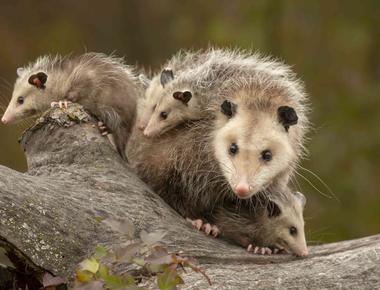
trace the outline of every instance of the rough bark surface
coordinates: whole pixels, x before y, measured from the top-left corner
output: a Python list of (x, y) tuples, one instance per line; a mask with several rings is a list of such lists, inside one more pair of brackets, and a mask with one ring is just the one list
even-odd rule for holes
[(301, 259), (286, 255), (270, 256), (259, 256), (246, 253), (244, 249), (228, 244), (221, 240), (208, 237), (194, 230), (139, 179), (113, 149), (107, 138), (101, 136), (97, 128), (93, 127), (95, 121), (74, 104), (66, 111), (60, 109), (52, 110), (39, 120), (37, 125), (27, 131), (20, 141), (28, 160), (28, 173), (20, 173), (5, 167), (0, 167), (0, 255), (5, 254), (14, 265), (20, 264), (31, 273), (46, 270), (56, 275), (71, 277), (78, 263), (88, 256), (97, 244), (112, 245), (124, 239), (119, 234), (99, 221), (98, 217), (130, 220), (135, 225), (137, 235), (140, 230), (153, 231), (160, 228), (168, 232), (164, 241), (172, 252), (183, 252), (182, 256), (193, 256), (206, 270), (214, 285), (210, 287), (201, 275), (190, 271), (184, 275), (185, 284), (181, 289), (254, 289), (285, 288), (315, 289), (319, 288), (372, 289), (380, 287), (380, 235), (350, 241), (311, 247), (309, 257)]

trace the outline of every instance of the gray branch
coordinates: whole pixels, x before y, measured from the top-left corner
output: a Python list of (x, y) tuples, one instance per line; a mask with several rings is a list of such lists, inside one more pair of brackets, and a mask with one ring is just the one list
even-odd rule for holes
[(211, 288), (200, 274), (189, 271), (184, 276), (185, 284), (182, 289), (237, 289), (300, 288), (305, 289), (328, 288), (363, 288), (372, 289), (380, 287), (380, 235), (333, 244), (311, 247), (309, 257), (302, 259), (286, 255), (270, 256), (259, 256), (248, 254), (245, 250), (220, 240), (208, 237), (192, 229), (185, 220), (169, 207), (138, 178), (112, 148), (107, 138), (100, 135), (93, 119), (81, 110), (80, 106), (72, 105), (67, 112), (57, 109), (46, 113), (35, 126), (27, 131), (21, 140), (27, 159), (29, 171), (25, 174), (0, 166), (0, 255), (5, 252), (9, 259), (7, 264), (21, 264), (32, 272), (47, 271), (60, 276), (71, 277), (78, 263), (90, 255), (97, 244), (111, 246), (123, 240), (121, 235), (99, 221), (99, 217), (130, 220), (135, 226), (137, 235), (142, 229), (149, 232), (162, 228), (168, 233), (164, 240), (169, 250), (196, 258), (205, 269), (213, 284)]

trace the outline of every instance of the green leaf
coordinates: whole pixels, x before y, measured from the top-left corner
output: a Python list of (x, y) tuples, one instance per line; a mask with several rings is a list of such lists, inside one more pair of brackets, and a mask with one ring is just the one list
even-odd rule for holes
[(94, 276), (91, 272), (78, 270), (76, 273), (76, 280), (80, 282), (88, 282), (92, 280), (93, 280)]
[(79, 264), (81, 270), (84, 271), (88, 271), (94, 274), (98, 271), (99, 267), (99, 265), (98, 261), (94, 258), (90, 258), (83, 261)]
[(135, 281), (134, 281), (133, 277), (129, 276), (122, 276), (112, 275), (108, 275), (104, 280), (106, 286), (111, 288), (112, 289), (123, 289), (127, 286), (131, 285), (135, 285)]
[(147, 264), (146, 266), (147, 270), (151, 273), (159, 273), (164, 271), (167, 266), (168, 265), (162, 264)]
[(137, 265), (142, 267), (145, 266), (146, 263), (144, 259), (140, 258), (134, 258), (133, 261), (133, 263)]
[(179, 276), (177, 271), (176, 268), (168, 267), (165, 271), (164, 273), (160, 274), (157, 275), (157, 281), (159, 289), (164, 290), (173, 290), (177, 289), (177, 285), (181, 284), (185, 283), (184, 282), (180, 276)]
[(98, 272), (100, 278), (104, 280), (105, 279), (109, 276), (109, 271), (108, 267), (104, 266), (105, 265), (100, 265)]
[(99, 260), (105, 256), (107, 255), (107, 250), (104, 246), (100, 245), (97, 245), (95, 249), (95, 254), (94, 252), (93, 258), (97, 259), (98, 260)]

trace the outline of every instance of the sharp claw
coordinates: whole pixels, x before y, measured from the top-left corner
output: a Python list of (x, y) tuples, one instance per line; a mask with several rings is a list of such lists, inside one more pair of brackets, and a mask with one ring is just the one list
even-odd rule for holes
[(250, 252), (251, 252), (253, 248), (252, 244), (249, 244), (247, 248), (247, 251)]
[(186, 220), (190, 222), (194, 228), (197, 228), (195, 229), (200, 230), (201, 228), (203, 223), (201, 219), (193, 220), (189, 218), (186, 218)]
[(220, 231), (218, 227), (214, 225), (213, 225), (211, 229), (211, 230), (213, 237), (217, 238), (216, 237), (220, 234)]
[(199, 230), (201, 230), (203, 223), (204, 222), (200, 219), (199, 219), (195, 221), (196, 223), (196, 228)]
[(270, 248), (266, 248), (266, 252), (269, 256), (270, 255), (272, 254), (272, 250)]
[(210, 234), (211, 230), (211, 225), (208, 223), (206, 223), (202, 228), (203, 231), (208, 235)]
[(257, 254), (259, 252), (260, 248), (256, 246), (257, 247), (255, 247), (253, 252), (255, 253), (253, 254)]
[(277, 254), (279, 251), (279, 249), (275, 248), (273, 251), (274, 254)]

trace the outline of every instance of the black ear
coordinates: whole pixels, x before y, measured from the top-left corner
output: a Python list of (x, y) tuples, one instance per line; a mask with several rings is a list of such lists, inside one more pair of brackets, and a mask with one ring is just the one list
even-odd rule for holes
[(285, 128), (288, 132), (289, 127), (298, 123), (298, 117), (295, 110), (291, 107), (287, 106), (282, 106), (278, 108), (278, 117), (279, 121)]
[(39, 73), (33, 75), (29, 77), (28, 83), (40, 89), (44, 89), (45, 88), (45, 84), (47, 80), (48, 76), (44, 73), (43, 72), (39, 72)]
[(161, 72), (160, 81), (162, 86), (165, 87), (165, 85), (174, 79), (174, 75), (172, 70), (170, 69), (165, 69)]
[(180, 92), (178, 91), (179, 92), (174, 92), (173, 94), (173, 98), (178, 100), (182, 102), (187, 105), (187, 104), (190, 100), (192, 97), (192, 93), (189, 91)]
[(227, 116), (229, 118), (233, 117), (235, 115), (236, 111), (237, 105), (233, 103), (226, 100), (222, 103), (221, 108), (221, 112)]
[(281, 214), (281, 210), (279, 206), (275, 202), (271, 201), (268, 201), (267, 205), (268, 217), (271, 218), (279, 216)]

